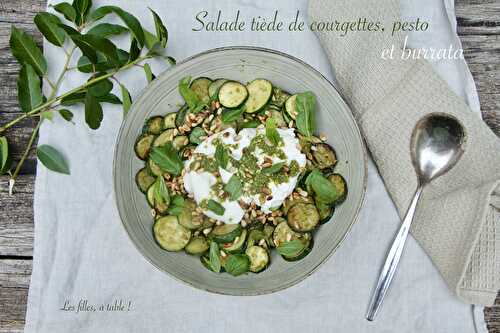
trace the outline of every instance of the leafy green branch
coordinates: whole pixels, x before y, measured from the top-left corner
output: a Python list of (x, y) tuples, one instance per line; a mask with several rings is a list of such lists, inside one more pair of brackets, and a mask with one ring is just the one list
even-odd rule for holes
[[(75, 104), (84, 104), (85, 121), (89, 128), (94, 130), (99, 128), (103, 117), (102, 103), (122, 104), (125, 117), (130, 108), (132, 101), (129, 91), (115, 76), (137, 65), (143, 69), (148, 82), (154, 80), (155, 76), (146, 60), (154, 58), (162, 58), (170, 64), (175, 64), (175, 59), (165, 54), (168, 38), (168, 32), (160, 17), (150, 8), (155, 25), (155, 34), (145, 30), (135, 16), (116, 6), (104, 6), (93, 9), (92, 0), (75, 0), (71, 3), (64, 2), (51, 6), (55, 13), (41, 12), (34, 17), (34, 24), (48, 42), (62, 49), (65, 55), (64, 65), (54, 81), (50, 79), (48, 63), (41, 50), (36, 44), (32, 36), (14, 26), (11, 28), (10, 47), (13, 55), (22, 66), (17, 81), (18, 99), (22, 114), (0, 127), (0, 174), (10, 173), (9, 189), (11, 194), (18, 175), (32, 147), (42, 122), (47, 119), (51, 121), (56, 113), (67, 121), (72, 121), (74, 115), (70, 109)], [(33, 129), (25, 150), (15, 169), (11, 173), (12, 163), (8, 140), (4, 133), (19, 122), (30, 117), (36, 119), (36, 125)], [(44, 145), (37, 148), (37, 156), (39, 161), (50, 170), (65, 174), (70, 173), (67, 161), (54, 147)], [(88, 79), (79, 86), (66, 92), (60, 93), (60, 88), (68, 73), (75, 70), (88, 74)], [(110, 38), (124, 34), (131, 36), (129, 50), (119, 49)], [(116, 15), (124, 25), (99, 22), (108, 15)], [(118, 84), (121, 95), (121, 99), (112, 93), (114, 83)], [(48, 97), (44, 95), (42, 87), (44, 83), (50, 87)], [(82, 53), (76, 61), (74, 56), (77, 52)]]

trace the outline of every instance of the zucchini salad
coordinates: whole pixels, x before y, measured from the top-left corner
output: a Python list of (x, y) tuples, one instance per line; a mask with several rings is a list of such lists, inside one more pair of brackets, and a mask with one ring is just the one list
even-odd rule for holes
[(336, 206), (346, 198), (347, 190), (345, 179), (334, 171), (337, 155), (324, 136), (315, 136), (315, 115), (316, 101), (313, 92), (288, 93), (264, 79), (256, 79), (245, 85), (234, 80), (184, 77), (179, 83), (179, 91), (185, 103), (178, 111), (162, 116), (154, 116), (146, 120), (142, 135), (136, 140), (135, 153), (146, 165), (136, 173), (136, 185), (145, 195), (154, 219), (153, 234), (158, 245), (166, 251), (184, 251), (190, 255), (199, 255), (202, 265), (214, 272), (227, 272), (235, 277), (248, 272), (259, 273), (271, 264), (270, 251), (274, 248), (287, 262), (304, 258), (313, 249), (313, 235), (318, 226), (331, 220)]

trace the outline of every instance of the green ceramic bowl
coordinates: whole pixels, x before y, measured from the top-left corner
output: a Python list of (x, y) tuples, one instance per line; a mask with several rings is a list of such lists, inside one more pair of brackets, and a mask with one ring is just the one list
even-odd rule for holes
[[(305, 63), (288, 55), (273, 50), (250, 47), (232, 47), (211, 50), (194, 56), (180, 63), (163, 73), (147, 87), (133, 105), (119, 132), (114, 159), (114, 188), (117, 205), (123, 225), (139, 252), (157, 268), (192, 286), (212, 292), (231, 295), (255, 295), (271, 293), (292, 286), (308, 276), (332, 255), (356, 220), (363, 201), (366, 184), (366, 154), (361, 134), (348, 107), (332, 84), (317, 71)], [(270, 267), (261, 273), (233, 277), (228, 274), (214, 274), (201, 265), (198, 257), (164, 251), (155, 243), (152, 232), (153, 219), (144, 196), (136, 187), (134, 179), (136, 173), (144, 163), (135, 157), (134, 142), (141, 132), (145, 118), (176, 111), (182, 100), (177, 88), (179, 80), (186, 75), (216, 78), (222, 77), (247, 82), (255, 78), (266, 78), (278, 86), (292, 92), (313, 91), (317, 98), (317, 123), (318, 131), (327, 135), (327, 140), (336, 150), (339, 160), (336, 170), (344, 176), (348, 184), (348, 196), (345, 202), (338, 207), (331, 221), (321, 226), (315, 233), (313, 250), (306, 258), (296, 262), (286, 262), (273, 250)]]

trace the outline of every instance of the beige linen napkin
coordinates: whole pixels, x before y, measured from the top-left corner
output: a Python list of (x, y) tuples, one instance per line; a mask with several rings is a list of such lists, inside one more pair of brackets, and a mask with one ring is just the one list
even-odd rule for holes
[[(340, 90), (350, 105), (363, 133), (372, 156), (401, 217), (405, 214), (417, 186), (417, 179), (411, 163), (409, 147), (411, 134), (416, 122), (427, 114), (436, 112), (452, 114), (464, 125), (467, 135), (464, 155), (452, 170), (426, 187), (417, 210), (412, 233), (438, 268), (450, 288), (464, 301), (476, 304), (490, 305), (494, 302), (500, 283), (500, 141), (483, 122), (459, 97), (455, 95), (425, 60), (401, 59), (403, 34), (391, 35), (392, 22), (399, 20), (399, 3), (393, 0), (311, 0), (309, 4), (310, 21), (352, 21), (365, 17), (369, 20), (382, 22), (386, 32), (350, 32), (343, 38), (339, 32), (319, 32), (318, 36), (331, 62)], [(383, 49), (390, 49), (393, 44), (396, 49), (392, 60), (383, 60), (381, 54)]]

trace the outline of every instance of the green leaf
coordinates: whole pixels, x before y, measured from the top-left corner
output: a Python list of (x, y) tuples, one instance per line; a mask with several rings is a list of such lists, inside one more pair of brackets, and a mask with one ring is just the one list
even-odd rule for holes
[(54, 121), (53, 120), (54, 115), (52, 111), (44, 111), (40, 113), (41, 120), (42, 119), (46, 119), (50, 121)]
[(167, 172), (172, 175), (176, 176), (180, 175), (184, 166), (182, 161), (179, 156), (178, 153), (172, 145), (170, 141), (168, 143), (162, 146), (153, 148), (150, 154), (150, 156), (155, 163), (159, 166), (162, 171)]
[(9, 171), (10, 168), (12, 164), (12, 160), (10, 155), (8, 142), (6, 137), (1, 136), (3, 137), (0, 137), (0, 174), (4, 174)]
[(313, 136), (315, 129), (315, 112), (316, 100), (314, 94), (311, 92), (305, 92), (297, 95), (295, 103), (297, 112), (296, 121), (297, 128), (300, 133), (306, 136)]
[(128, 27), (132, 34), (139, 43), (140, 46), (143, 47), (145, 42), (145, 38), (144, 31), (138, 19), (134, 16), (118, 7), (114, 6), (104, 6), (97, 9), (90, 15), (89, 19), (92, 21), (98, 20), (111, 13), (115, 13), (118, 17), (119, 16), (126, 26)]
[(157, 49), (155, 48), (160, 47), (160, 42), (157, 37), (146, 29), (144, 29), (145, 39), (145, 46), (150, 50)]
[(66, 19), (71, 22), (75, 22), (76, 18), (76, 12), (74, 8), (68, 3), (67, 2), (63, 2), (53, 6), (53, 7), (58, 13), (62, 14), (65, 18)]
[(317, 198), (325, 204), (329, 204), (333, 203), (338, 199), (338, 195), (336, 187), (317, 169), (310, 172), (305, 181), (305, 184), (315, 193)]
[(92, 1), (90, 0), (74, 0), (72, 4), (72, 6), (75, 10), (76, 16), (75, 22), (78, 26), (86, 22), (90, 9), (92, 5)]
[[(111, 91), (113, 87), (113, 83), (108, 79), (107, 78), (93, 84), (88, 87), (88, 93), (92, 94), (95, 97), (99, 97), (108, 95)], [(105, 73), (102, 73), (92, 78), (97, 78), (100, 76), (105, 75)]]
[(132, 38), (130, 48), (129, 57), (128, 61), (131, 62), (135, 60), (139, 57), (141, 53), (141, 49), (138, 47), (138, 43), (136, 39), (134, 38)]
[[(94, 65), (86, 56), (82, 55), (78, 60), (77, 67), (80, 72), (86, 73), (99, 72), (103, 72), (107, 71), (116, 67), (116, 63), (111, 63), (102, 53), (96, 52), (97, 57), (97, 61)], [(119, 66), (123, 66), (127, 63), (129, 59), (129, 54), (125, 51), (117, 48), (117, 55)]]
[(256, 128), (260, 125), (260, 121), (256, 120), (257, 119), (253, 119), (246, 122), (242, 123), (240, 127), (243, 129), (244, 128)]
[(65, 31), (69, 36), (73, 35), (77, 35), (77, 36), (81, 35), (79, 31), (78, 31), (72, 27), (62, 23), (58, 25), (60, 26), (59, 27)]
[(89, 127), (94, 130), (99, 128), (101, 123), (103, 119), (103, 111), (101, 106), (99, 102), (96, 97), (89, 93), (87, 93), (85, 99), (85, 120)]
[(148, 81), (148, 82), (152, 82), (156, 77), (155, 76), (152, 72), (150, 65), (147, 63), (145, 63), (144, 66), (144, 70), (146, 77)]
[(42, 145), (37, 147), (37, 156), (41, 163), (47, 168), (52, 171), (60, 173), (70, 175), (69, 167), (65, 159), (60, 152), (56, 150), (56, 149), (49, 145)]
[(174, 195), (171, 199), (170, 201), (170, 205), (167, 211), (169, 213), (168, 214), (177, 216), (181, 215), (184, 209), (184, 198), (180, 195)]
[(69, 122), (72, 121), (73, 117), (73, 113), (67, 109), (61, 109), (57, 111), (59, 112), (59, 113), (62, 118)]
[(211, 242), (210, 246), (209, 255), (209, 261), (211, 269), (215, 272), (220, 272), (221, 268), (220, 256), (220, 252), (218, 244), (215, 242)]
[(120, 25), (113, 24), (107, 23), (101, 23), (91, 28), (87, 33), (88, 34), (93, 34), (102, 37), (107, 37), (117, 35), (119, 35), (128, 31), (129, 31), (127, 28)]
[(50, 13), (44, 12), (40, 12), (35, 16), (34, 21), (37, 27), (46, 39), (51, 43), (57, 46), (63, 46), (65, 41), (66, 35), (65, 31), (58, 25), (61, 24), (60, 19), (56, 16)]
[(265, 125), (266, 127), (266, 135), (269, 140), (274, 146), (278, 146), (281, 142), (282, 140), (277, 130), (277, 123), (275, 119), (273, 118), (268, 118)]
[(211, 199), (209, 200), (208, 201), (207, 208), (211, 211), (220, 216), (224, 215), (225, 211), (225, 208), (219, 203)]
[(101, 103), (118, 104), (122, 104), (122, 101), (115, 95), (111, 93), (108, 94), (104, 96), (97, 97), (97, 100)]
[(228, 124), (240, 119), (246, 108), (244, 105), (240, 107), (232, 109), (225, 109), (223, 113), (222, 111), (221, 118), (222, 122), (226, 124)]
[(126, 87), (122, 84), (120, 84), (120, 88), (122, 97), (122, 102), (124, 115), (125, 117), (128, 113), (132, 104), (132, 100), (129, 92)]
[(261, 172), (265, 174), (273, 174), (279, 172), (286, 163), (284, 162), (278, 162), (280, 163), (276, 163), (269, 167), (265, 168), (263, 168)]
[(207, 136), (207, 134), (205, 130), (201, 127), (195, 127), (191, 132), (189, 138), (190, 142), (196, 144), (200, 144), (203, 140), (200, 138), (205, 136)]
[(224, 264), (224, 269), (230, 274), (234, 276), (238, 276), (249, 271), (250, 265), (250, 261), (249, 257), (245, 254), (232, 254), (227, 257), (227, 258)]
[(165, 48), (168, 40), (168, 30), (167, 30), (158, 14), (150, 8), (149, 8), (153, 15), (155, 24), (156, 36), (159, 41), (162, 48)]
[(243, 193), (243, 185), (241, 181), (237, 175), (233, 175), (229, 180), (224, 186), (224, 191), (230, 194), (230, 200), (234, 201), (235, 200), (239, 199)]
[(170, 204), (170, 197), (169, 193), (168, 188), (163, 177), (161, 176), (156, 178), (158, 179), (155, 182), (154, 194), (154, 198), (155, 202), (160, 203), (162, 203), (168, 205)]
[[(85, 103), (86, 94), (83, 92), (78, 92), (65, 97), (62, 99), (60, 104), (64, 106), (71, 106), (80, 103)], [(110, 94), (104, 96), (96, 97), (96, 98), (100, 103), (121, 104), (123, 104), (122, 103), (119, 98), (115, 95), (110, 93)]]
[(221, 144), (219, 144), (216, 146), (216, 150), (214, 156), (219, 166), (223, 168), (225, 170), (229, 161), (229, 153), (225, 147)]
[(32, 66), (35, 71), (41, 76), (45, 75), (47, 72), (47, 63), (41, 51), (36, 44), (32, 37), (28, 35), (23, 31), (18, 29), (14, 26), (12, 26), (10, 38), (10, 46), (13, 56), (22, 64), (26, 63)]
[(176, 59), (170, 56), (166, 56), (164, 57), (168, 64), (171, 65), (175, 65), (176, 63)]
[(33, 68), (33, 67), (26, 63), (21, 69), (18, 79), (17, 83), (18, 93), (18, 98), (22, 111), (26, 113), (34, 109), (43, 103), (43, 97), (41, 89), (41, 81), (39, 77)]
[(277, 247), (277, 251), (283, 256), (291, 258), (296, 257), (302, 253), (307, 245), (308, 244), (304, 241), (300, 239), (295, 239), (281, 244)]
[(179, 92), (188, 106), (191, 113), (197, 113), (202, 110), (205, 105), (198, 97), (194, 91), (190, 88), (191, 76), (186, 76), (179, 81), (179, 87), (178, 85)]
[[(91, 56), (84, 53), (93, 63), (97, 62), (97, 56), (96, 52), (100, 52), (106, 56), (108, 60), (112, 62), (115, 67), (119, 67), (118, 55), (116, 46), (108, 39), (98, 36), (91, 34), (84, 34), (86, 35), (74, 36), (70, 36), (80, 49), (80, 45), (85, 45), (85, 49), (90, 48), (94, 50)], [(95, 54), (95, 58), (90, 57)]]

